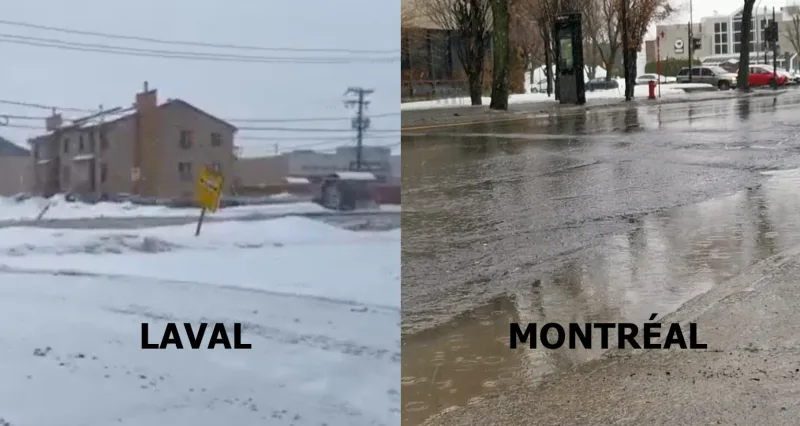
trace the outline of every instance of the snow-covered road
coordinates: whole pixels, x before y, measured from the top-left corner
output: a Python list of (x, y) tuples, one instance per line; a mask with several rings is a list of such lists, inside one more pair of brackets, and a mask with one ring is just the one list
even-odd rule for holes
[[(192, 235), (192, 225), (132, 231), (53, 230), (34, 228), (0, 228), (0, 358), (0, 419), (14, 426), (187, 425), (315, 425), (399, 425), (400, 329), (400, 231), (354, 233), (299, 217), (269, 221), (210, 223), (198, 239)], [(242, 323), (244, 340), (253, 349), (141, 350), (141, 323), (150, 323), (151, 340), (159, 340), (166, 323)]]

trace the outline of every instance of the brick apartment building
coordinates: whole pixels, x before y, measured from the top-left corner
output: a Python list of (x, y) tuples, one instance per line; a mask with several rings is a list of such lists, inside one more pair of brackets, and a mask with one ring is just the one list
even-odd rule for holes
[(32, 183), (31, 173), (30, 154), (28, 150), (18, 146), (10, 141), (0, 137), (0, 196), (28, 192)]
[(129, 194), (158, 199), (187, 199), (193, 196), (197, 175), (202, 167), (207, 165), (219, 169), (227, 178), (227, 192), (233, 180), (235, 127), (180, 99), (171, 99), (159, 105), (156, 90), (150, 90), (145, 82), (144, 91), (136, 95), (134, 106), (115, 119), (104, 121), (100, 115), (65, 124), (59, 115), (50, 116), (47, 125), (49, 133), (29, 140), (34, 164), (34, 193), (48, 196), (57, 193), (72, 193), (90, 197), (118, 194)]

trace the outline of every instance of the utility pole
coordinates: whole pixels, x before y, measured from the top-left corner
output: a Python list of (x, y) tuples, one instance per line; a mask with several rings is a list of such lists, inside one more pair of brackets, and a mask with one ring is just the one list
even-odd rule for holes
[(691, 0), (689, 2), (689, 14), (688, 35), (687, 51), (688, 51), (689, 82), (692, 83), (693, 81), (692, 75), (693, 63), (693, 45), (694, 41), (693, 32), (693, 5)]
[(770, 24), (772, 27), (771, 33), (773, 44), (772, 42), (773, 64), (773, 73), (775, 81), (774, 90), (778, 89), (777, 59), (778, 47), (778, 43), (779, 39), (775, 8), (773, 6), (772, 13), (772, 21)]
[(365, 117), (364, 113), (370, 102), (364, 99), (375, 91), (371, 89), (366, 89), (359, 87), (351, 87), (345, 93), (345, 95), (357, 94), (357, 99), (349, 99), (344, 102), (346, 107), (357, 107), (357, 115), (352, 120), (352, 128), (356, 130), (357, 134), (356, 171), (361, 171), (363, 159), (362, 153), (363, 149), (363, 136), (364, 132), (370, 125), (369, 117)]

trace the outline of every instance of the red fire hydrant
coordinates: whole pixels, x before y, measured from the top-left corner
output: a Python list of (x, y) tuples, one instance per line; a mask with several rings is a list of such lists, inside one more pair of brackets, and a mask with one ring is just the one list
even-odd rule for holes
[(652, 80), (648, 82), (648, 86), (649, 90), (648, 99), (652, 100), (656, 99), (655, 93), (656, 87), (656, 82)]

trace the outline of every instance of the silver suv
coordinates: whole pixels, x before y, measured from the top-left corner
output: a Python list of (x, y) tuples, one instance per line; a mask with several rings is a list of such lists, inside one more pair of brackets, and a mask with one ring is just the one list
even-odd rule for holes
[[(710, 84), (716, 87), (720, 90), (728, 90), (736, 87), (736, 80), (737, 74), (731, 73), (720, 67), (712, 66), (698, 66), (691, 69), (692, 83), (703, 83)], [(684, 67), (677, 73), (676, 80), (677, 83), (689, 83), (689, 67)]]

